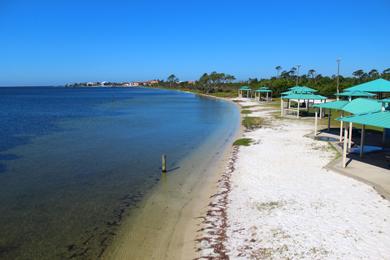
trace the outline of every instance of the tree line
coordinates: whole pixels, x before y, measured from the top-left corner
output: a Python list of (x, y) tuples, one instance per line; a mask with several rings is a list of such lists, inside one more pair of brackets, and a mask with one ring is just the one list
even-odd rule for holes
[[(168, 77), (167, 80), (159, 80), (159, 87), (184, 88), (193, 91), (208, 94), (235, 94), (240, 86), (247, 85), (254, 89), (262, 86), (266, 86), (273, 90), (273, 96), (278, 96), (289, 88), (297, 85), (302, 85), (317, 89), (319, 94), (331, 97), (337, 92), (337, 75), (325, 76), (310, 68), (306, 73), (298, 74), (298, 67), (293, 67), (288, 70), (283, 70), (282, 66), (275, 66), (276, 75), (269, 78), (250, 78), (245, 81), (237, 81), (233, 75), (218, 72), (204, 73), (197, 81), (181, 81), (173, 74)], [(366, 72), (361, 69), (354, 71), (350, 77), (339, 75), (339, 87), (340, 91), (351, 86), (380, 78), (390, 80), (390, 67), (381, 72), (375, 69)]]

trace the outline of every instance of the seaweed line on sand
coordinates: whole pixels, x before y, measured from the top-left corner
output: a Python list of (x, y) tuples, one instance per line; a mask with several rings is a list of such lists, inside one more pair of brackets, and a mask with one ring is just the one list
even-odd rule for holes
[(228, 253), (226, 249), (225, 244), (227, 238), (226, 231), (228, 219), (227, 218), (227, 207), (229, 196), (231, 189), (231, 184), (230, 182), (231, 176), (235, 169), (235, 164), (239, 148), (234, 146), (231, 158), (230, 159), (227, 168), (218, 181), (218, 186), (217, 193), (210, 197), (211, 201), (208, 206), (208, 209), (204, 216), (198, 217), (202, 220), (200, 224), (201, 229), (197, 230), (196, 249), (199, 257), (195, 259), (229, 259)]

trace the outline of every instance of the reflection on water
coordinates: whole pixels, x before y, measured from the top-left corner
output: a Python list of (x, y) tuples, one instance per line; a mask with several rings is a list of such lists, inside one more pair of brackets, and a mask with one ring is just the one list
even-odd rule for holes
[(0, 133), (2, 137), (0, 143), (0, 235), (0, 258), (25, 259), (94, 258), (101, 255), (114, 236), (122, 220), (137, 208), (139, 200), (160, 180), (160, 161), (162, 152), (169, 155), (169, 170), (179, 166), (178, 162), (193, 151), (213, 134), (232, 124), (229, 115), (233, 108), (231, 104), (215, 100), (177, 92), (146, 89), (76, 89), (54, 88), (0, 88)]

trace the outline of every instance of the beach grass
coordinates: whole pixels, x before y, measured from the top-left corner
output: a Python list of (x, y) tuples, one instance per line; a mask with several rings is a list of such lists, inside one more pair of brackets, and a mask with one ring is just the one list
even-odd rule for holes
[(261, 127), (262, 123), (263, 123), (263, 119), (260, 117), (245, 117), (242, 121), (242, 125), (247, 129), (255, 129)]
[(250, 114), (253, 112), (250, 110), (245, 109), (240, 112), (243, 114)]
[(240, 138), (242, 139), (238, 139), (232, 144), (235, 146), (249, 146), (253, 141), (253, 139), (249, 138)]

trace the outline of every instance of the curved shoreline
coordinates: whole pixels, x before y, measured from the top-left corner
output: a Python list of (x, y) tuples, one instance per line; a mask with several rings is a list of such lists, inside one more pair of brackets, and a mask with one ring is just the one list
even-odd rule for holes
[[(225, 140), (213, 143), (212, 136), (195, 152), (184, 159), (180, 164), (180, 169), (166, 175), (155, 189), (151, 191), (141, 204), (139, 210), (132, 216), (125, 220), (118, 235), (103, 255), (103, 259), (191, 259), (196, 257), (195, 246), (196, 231), (200, 222), (199, 218), (207, 208), (209, 198), (217, 189), (217, 181), (224, 170), (233, 152), (232, 142), (240, 135), (242, 127), (240, 127), (241, 115), (239, 114), (233, 129), (228, 129), (229, 133)], [(219, 99), (230, 103), (239, 111), (239, 106), (230, 100), (206, 95), (200, 95)], [(215, 153), (204, 155), (213, 148)], [(221, 145), (215, 149), (217, 144)]]

